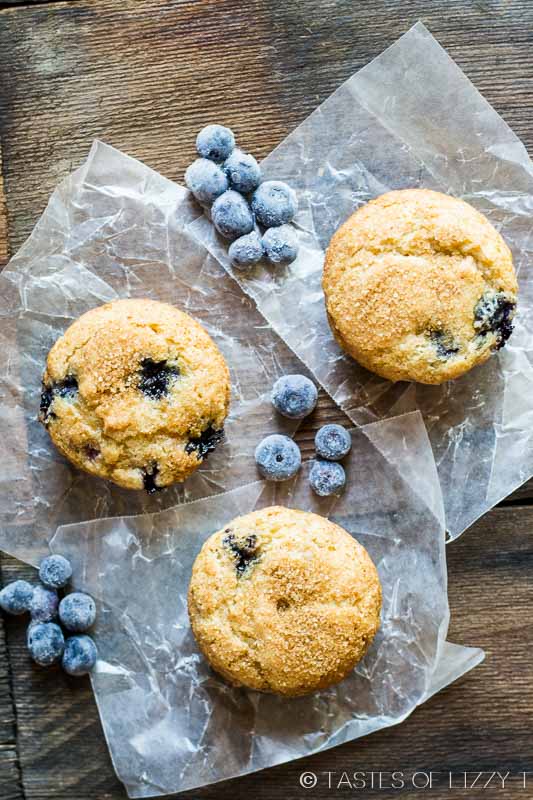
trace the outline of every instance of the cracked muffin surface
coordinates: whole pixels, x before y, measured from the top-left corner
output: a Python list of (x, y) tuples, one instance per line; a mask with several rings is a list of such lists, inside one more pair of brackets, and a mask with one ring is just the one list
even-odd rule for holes
[(170, 305), (147, 299), (129, 299), (114, 302), (92, 309), (77, 319), (55, 343), (48, 355), (44, 374), (39, 417), (59, 451), (79, 468), (127, 488), (153, 491), (186, 479), (223, 437), (223, 424), (229, 408), (230, 382), (228, 367), (222, 355), (204, 328), (190, 316)]
[(323, 278), (323, 286), (330, 325), (339, 344), (363, 366), (392, 381), (404, 380), (436, 384), (455, 378), (488, 359), (493, 352), (503, 347), (511, 333), (516, 302), (517, 284), (511, 253), (502, 237), (485, 217), (466, 202), (438, 192), (422, 189), (409, 189), (386, 193), (358, 209), (335, 233), (327, 250)]
[(366, 550), (341, 527), (316, 514), (280, 507), (269, 507), (235, 519), (208, 539), (194, 562), (188, 598), (190, 620), (198, 645), (213, 668), (234, 685), (290, 696), (304, 695), (331, 686), (346, 677), (365, 654), (379, 627), (381, 604), (381, 587), (376, 568)]

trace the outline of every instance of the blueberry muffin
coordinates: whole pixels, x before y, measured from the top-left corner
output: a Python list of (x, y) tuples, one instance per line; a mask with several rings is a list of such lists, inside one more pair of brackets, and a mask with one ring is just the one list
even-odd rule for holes
[(235, 519), (222, 530), (212, 535), (204, 545), (194, 564), (189, 590), (189, 612), (192, 628), (199, 646), (213, 668), (234, 685), (245, 686), (255, 690), (290, 696), (304, 695), (330, 686), (342, 680), (363, 657), (379, 627), (381, 604), (381, 588), (376, 569), (365, 549), (342, 528), (315, 514), (279, 507), (270, 507)]
[(438, 192), (421, 189), (388, 192), (358, 209), (334, 234), (326, 254), (323, 282), (327, 311), (333, 333), (341, 346), (363, 366), (392, 381), (405, 380), (435, 385), (456, 377), (488, 359), (493, 352), (503, 347), (511, 333), (516, 302), (517, 284), (510, 251), (502, 238), (485, 217), (465, 202)]
[(74, 322), (49, 351), (43, 379), (40, 418), (60, 452), (79, 468), (127, 488), (152, 491), (186, 479), (223, 437), (223, 425), (229, 407), (230, 383), (228, 368), (222, 355), (203, 327), (188, 315), (169, 305), (146, 299), (130, 299), (115, 302), (90, 310)]

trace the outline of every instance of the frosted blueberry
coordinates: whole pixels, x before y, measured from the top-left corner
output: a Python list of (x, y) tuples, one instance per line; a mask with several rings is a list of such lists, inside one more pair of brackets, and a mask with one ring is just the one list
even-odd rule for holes
[(31, 601), (33, 594), (33, 587), (27, 582), (23, 580), (18, 580), (5, 586), (0, 592), (0, 608), (5, 612), (14, 615), (21, 615), (29, 610)]
[(212, 207), (211, 212), (212, 221), (215, 227), (221, 235), (228, 239), (233, 240), (251, 232), (254, 227), (254, 222), (252, 213), (249, 205), (243, 196), (237, 192), (230, 189), (218, 197), (215, 201)]
[(97, 649), (92, 637), (85, 635), (80, 635), (67, 638), (62, 659), (62, 666), (65, 672), (73, 676), (81, 676), (86, 674), (92, 670), (96, 663), (97, 659)]
[(64, 649), (65, 643), (63, 634), (59, 625), (52, 623), (39, 623), (30, 624), (27, 635), (27, 646), (31, 656), (34, 661), (41, 666), (48, 666), (57, 662), (61, 659)]
[(218, 124), (212, 124), (205, 127), (198, 133), (196, 141), (196, 147), (198, 154), (204, 158), (219, 162), (228, 158), (235, 146), (235, 138), (233, 132), (228, 128)]
[(344, 488), (346, 481), (346, 477), (344, 469), (340, 464), (331, 461), (315, 460), (312, 466), (309, 475), (309, 481), (312, 488), (315, 493), (320, 496), (327, 496), (339, 494)]
[(263, 235), (262, 242), (265, 254), (269, 261), (274, 264), (287, 264), (293, 262), (297, 257), (299, 248), (295, 230), (291, 225), (286, 224), (278, 227), (269, 228)]
[(229, 247), (228, 252), (231, 264), (237, 269), (245, 269), (258, 263), (263, 256), (263, 247), (261, 237), (256, 230), (235, 240)]
[(204, 158), (201, 158), (194, 161), (187, 169), (185, 175), (185, 183), (199, 203), (206, 205), (211, 205), (215, 199), (228, 189), (229, 185), (228, 179), (222, 169), (212, 161)]
[(34, 588), (30, 605), (30, 613), (33, 620), (39, 622), (49, 622), (56, 618), (59, 604), (59, 599), (56, 591), (38, 583)]
[(254, 193), (252, 199), (252, 209), (259, 223), (268, 228), (281, 225), (290, 222), (293, 218), (297, 209), (297, 202), (295, 193), (288, 185), (280, 181), (272, 180), (261, 183)]
[(318, 456), (330, 461), (336, 461), (345, 457), (350, 450), (352, 443), (350, 433), (342, 426), (338, 424), (327, 424), (319, 429), (315, 437), (315, 447)]
[(255, 459), (260, 473), (265, 479), (273, 481), (282, 481), (292, 477), (297, 473), (301, 465), (301, 455), (298, 447), (293, 440), (286, 436), (278, 434), (272, 434), (263, 439), (258, 445), (255, 451)]
[(78, 632), (84, 632), (90, 628), (94, 623), (96, 616), (96, 608), (93, 598), (86, 594), (81, 592), (74, 592), (64, 597), (59, 606), (59, 618), (64, 627), (71, 631)]
[(318, 392), (316, 387), (312, 381), (304, 375), (296, 374), (284, 375), (276, 381), (272, 390), (271, 400), (274, 407), (279, 413), (286, 417), (293, 419), (300, 419), (305, 417), (313, 411), (316, 405), (318, 396)]
[(254, 157), (236, 148), (224, 163), (223, 168), (232, 188), (241, 193), (246, 194), (256, 189), (260, 183), (261, 179), (261, 171), (259, 165)]
[(72, 575), (72, 568), (70, 563), (67, 559), (60, 555), (52, 555), (42, 560), (39, 569), (39, 577), (42, 583), (49, 588), (56, 589), (64, 587), (68, 582)]

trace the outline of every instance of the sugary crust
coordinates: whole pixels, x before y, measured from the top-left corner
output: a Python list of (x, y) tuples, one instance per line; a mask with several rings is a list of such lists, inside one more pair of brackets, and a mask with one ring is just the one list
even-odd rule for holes
[[(189, 612), (193, 631), (200, 648), (215, 670), (232, 683), (261, 691), (293, 696), (310, 693), (341, 681), (363, 657), (380, 626), (381, 588), (376, 569), (365, 549), (342, 528), (315, 514), (279, 507), (271, 507), (235, 519), (205, 543), (194, 564), (189, 591)], [(228, 545), (228, 536), (241, 543), (251, 536), (256, 537), (254, 555), (240, 572), (237, 556)]]
[[(334, 233), (326, 254), (323, 282), (327, 310), (332, 330), (340, 345), (365, 367), (391, 380), (412, 380), (433, 385), (457, 377), (488, 358), (498, 344), (497, 334), (490, 332), (480, 336), (473, 324), (476, 306), (487, 293), (498, 293), (512, 304), (516, 301), (517, 283), (510, 251), (501, 236), (483, 215), (465, 202), (441, 193), (423, 189), (388, 192), (360, 208)], [(456, 352), (445, 358), (439, 356), (431, 336), (440, 336)]]
[[(208, 425), (221, 430), (229, 408), (230, 386), (229, 371), (223, 356), (202, 326), (188, 315), (169, 305), (146, 299), (129, 299), (108, 304), (91, 310), (74, 322), (49, 351), (43, 381), (44, 389), (60, 385), (70, 375), (78, 382), (74, 396), (55, 395), (45, 420), (50, 436), (61, 453), (79, 468), (131, 489), (142, 489), (145, 472), (153, 473), (158, 488), (186, 479), (202, 462), (196, 451), (186, 452), (185, 448), (191, 439), (200, 436)], [(139, 387), (141, 365), (147, 358), (155, 362), (166, 362), (180, 374), (169, 382), (168, 392), (157, 398), (147, 396)]]

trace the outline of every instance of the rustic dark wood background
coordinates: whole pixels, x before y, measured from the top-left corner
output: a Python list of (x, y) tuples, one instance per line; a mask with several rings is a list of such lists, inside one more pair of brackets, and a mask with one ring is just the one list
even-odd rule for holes
[[(192, 157), (195, 132), (207, 122), (221, 121), (235, 129), (241, 145), (262, 158), (341, 82), (421, 19), (533, 152), (533, 0), (190, 0), (0, 0), (0, 267), (28, 236), (56, 183), (84, 158), (95, 136), (135, 156), (172, 179), (180, 180)], [(427, 795), (433, 798), (532, 798), (533, 780), (525, 791), (516, 774), (533, 770), (533, 660), (530, 647), (533, 606), (533, 486), (531, 482), (489, 513), (449, 549), (451, 640), (485, 648), (486, 663), (421, 707), (402, 725), (314, 757), (185, 795), (198, 800), (325, 798), (352, 792), (328, 790), (324, 776), (316, 789), (306, 791), (299, 784), (300, 772), (386, 771), (512, 771), (505, 789), (448, 789), (441, 783)], [(0, 800), (117, 800), (126, 796), (112, 769), (88, 682), (70, 680), (59, 672), (34, 670), (24, 649), (24, 623), (0, 618)], [(1, 581), (32, 575), (31, 570), (10, 558), (1, 557)], [(421, 790), (356, 792), (367, 798), (425, 796)], [(312, 426), (340, 416), (324, 396)], [(299, 437), (309, 452), (313, 429), (309, 425)]]

